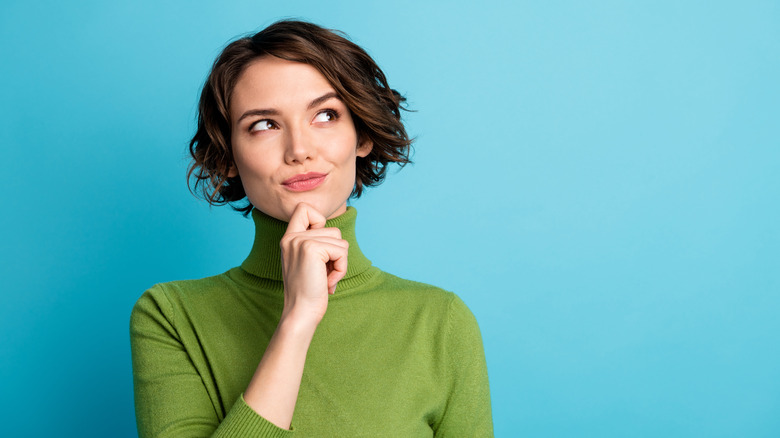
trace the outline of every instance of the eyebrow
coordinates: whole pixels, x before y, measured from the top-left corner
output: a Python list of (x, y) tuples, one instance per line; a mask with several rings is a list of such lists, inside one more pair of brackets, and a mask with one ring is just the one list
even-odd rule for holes
[[(272, 116), (279, 115), (279, 111), (275, 109), (252, 109), (243, 113), (239, 118), (236, 123), (238, 124), (244, 119), (251, 116)], [(310, 110), (333, 98), (341, 100), (340, 96), (335, 92), (330, 92), (316, 98), (309, 103), (306, 110)]]
[(335, 92), (329, 92), (311, 101), (306, 109), (310, 110), (319, 105), (333, 98), (341, 100), (340, 96)]

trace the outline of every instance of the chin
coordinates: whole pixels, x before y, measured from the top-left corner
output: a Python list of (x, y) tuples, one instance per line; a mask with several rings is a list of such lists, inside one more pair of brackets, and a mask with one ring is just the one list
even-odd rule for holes
[(346, 209), (347, 200), (352, 190), (339, 202), (334, 200), (332, 196), (326, 196), (312, 192), (295, 194), (294, 196), (286, 196), (280, 197), (274, 200), (266, 198), (264, 202), (252, 203), (257, 209), (270, 216), (285, 222), (289, 222), (298, 204), (302, 202), (309, 204), (317, 211), (327, 219), (341, 215)]
[[(304, 202), (314, 207), (315, 210), (321, 214), (327, 219), (338, 216), (342, 214), (341, 207), (346, 205), (346, 200), (343, 204), (336, 206), (330, 205), (326, 205), (322, 202), (316, 199), (312, 200), (300, 200), (299, 202)], [(298, 204), (298, 202), (291, 204), (279, 206), (282, 208), (272, 209), (266, 209), (255, 205), (259, 210), (268, 215), (284, 222), (289, 222)]]
[[(308, 203), (311, 205), (321, 214), (327, 219), (343, 214), (343, 211), (339, 210), (345, 205), (346, 201), (342, 204), (336, 205), (328, 205), (320, 200), (314, 200)], [(306, 200), (302, 202), (307, 202)]]
[(330, 194), (328, 195), (318, 194), (311, 192), (302, 196), (296, 197), (289, 206), (285, 206), (285, 210), (290, 210), (284, 212), (289, 213), (288, 222), (299, 202), (304, 202), (314, 207), (316, 211), (323, 215), (327, 219), (341, 215), (345, 210), (349, 193), (341, 199), (341, 197), (335, 198)]

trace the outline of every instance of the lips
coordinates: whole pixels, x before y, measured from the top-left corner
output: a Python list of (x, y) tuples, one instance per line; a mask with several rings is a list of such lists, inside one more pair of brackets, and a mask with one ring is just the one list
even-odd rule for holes
[(314, 172), (310, 172), (308, 173), (296, 175), (283, 181), (282, 185), (288, 189), (294, 191), (306, 191), (314, 189), (323, 183), (327, 175), (322, 173)]

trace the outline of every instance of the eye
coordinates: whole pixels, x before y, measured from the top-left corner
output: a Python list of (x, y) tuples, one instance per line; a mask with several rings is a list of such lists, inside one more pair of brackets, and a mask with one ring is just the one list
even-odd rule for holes
[(279, 129), (273, 121), (267, 119), (263, 119), (256, 122), (250, 125), (249, 130), (251, 132), (268, 130), (273, 129)]
[(331, 109), (327, 109), (320, 112), (315, 116), (314, 121), (316, 123), (325, 123), (334, 121), (338, 119), (339, 115), (337, 111)]

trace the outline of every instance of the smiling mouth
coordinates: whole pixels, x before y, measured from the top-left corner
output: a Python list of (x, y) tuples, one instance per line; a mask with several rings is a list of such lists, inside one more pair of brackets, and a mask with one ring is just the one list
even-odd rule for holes
[(282, 185), (289, 190), (298, 192), (312, 190), (321, 185), (327, 176), (328, 175), (316, 172), (310, 172), (305, 174), (300, 174), (290, 178), (282, 182)]

